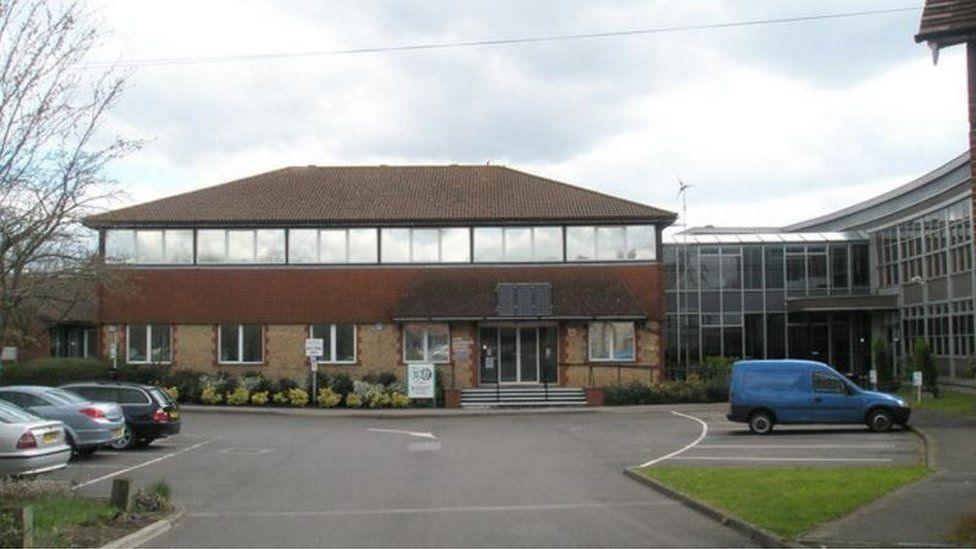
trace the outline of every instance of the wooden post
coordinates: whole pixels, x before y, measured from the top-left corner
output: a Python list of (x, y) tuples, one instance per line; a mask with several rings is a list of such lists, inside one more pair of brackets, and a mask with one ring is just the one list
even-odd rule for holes
[(132, 510), (134, 495), (134, 484), (131, 479), (125, 478), (118, 478), (113, 480), (110, 500), (110, 504), (122, 511), (129, 512)]
[(33, 508), (29, 506), (16, 506), (3, 508), (3, 512), (12, 518), (17, 536), (14, 541), (17, 547), (29, 548), (33, 547)]

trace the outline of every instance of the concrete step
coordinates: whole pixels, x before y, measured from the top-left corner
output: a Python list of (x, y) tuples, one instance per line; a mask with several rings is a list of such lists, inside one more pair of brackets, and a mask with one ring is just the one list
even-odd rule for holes
[(461, 396), (461, 406), (466, 407), (519, 406), (584, 406), (586, 402), (586, 396), (583, 388), (573, 387), (550, 387), (547, 392), (544, 386), (521, 386), (482, 387), (463, 390)]

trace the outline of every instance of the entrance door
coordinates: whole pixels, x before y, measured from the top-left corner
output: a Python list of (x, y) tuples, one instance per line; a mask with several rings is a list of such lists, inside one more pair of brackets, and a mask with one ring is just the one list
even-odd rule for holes
[(538, 383), (543, 381), (556, 382), (556, 328), (545, 326), (491, 326), (479, 328), (479, 336), (481, 347), (481, 383)]

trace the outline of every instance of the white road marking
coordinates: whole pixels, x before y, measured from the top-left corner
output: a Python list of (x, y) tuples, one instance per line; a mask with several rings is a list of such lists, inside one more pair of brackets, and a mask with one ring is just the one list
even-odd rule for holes
[(483, 506), (462, 506), (419, 508), (401, 508), (346, 510), (284, 511), (203, 512), (188, 513), (187, 516), (202, 518), (235, 517), (332, 517), (390, 515), (401, 515), (451, 513), (511, 512), (542, 510), (604, 509), (630, 507), (644, 507), (678, 505), (674, 500), (657, 501), (558, 503), (550, 504)]
[(704, 421), (696, 417), (673, 410), (670, 412), (675, 415), (696, 421), (701, 425), (702, 430), (698, 438), (689, 444), (675, 451), (660, 457), (651, 460), (641, 465), (640, 467), (647, 467), (676, 456), (694, 447), (704, 439), (708, 433), (708, 424)]
[(758, 457), (718, 456), (682, 456), (672, 458), (677, 460), (728, 461), (745, 461), (768, 462), (883, 462), (887, 463), (892, 461), (892, 459), (884, 458), (821, 458), (793, 457)]
[(433, 441), (431, 442), (410, 442), (407, 447), (409, 451), (436, 451), (441, 449), (441, 441)]
[(421, 432), (401, 430), (391, 429), (369, 428), (368, 431), (382, 433), (387, 433), (398, 434), (434, 440), (438, 440), (436, 436), (429, 432)]
[(133, 471), (165, 460), (170, 458), (196, 449), (211, 443), (216, 439), (210, 439), (168, 454), (163, 455), (148, 461), (107, 474), (74, 486), (74, 490)]
[(745, 444), (739, 445), (731, 444), (727, 445), (719, 444), (704, 444), (697, 446), (697, 449), (890, 449), (896, 446), (889, 444), (872, 444), (854, 445), (832, 444), (798, 444), (794, 445), (786, 444), (778, 445), (774, 444), (764, 445), (753, 445)]

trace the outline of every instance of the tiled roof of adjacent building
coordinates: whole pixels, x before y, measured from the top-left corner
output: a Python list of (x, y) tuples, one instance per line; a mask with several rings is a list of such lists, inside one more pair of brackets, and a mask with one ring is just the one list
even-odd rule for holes
[(674, 221), (675, 213), (501, 166), (479, 165), (434, 166), (289, 167), (162, 199), (91, 216), (84, 221), (90, 227), (157, 225), (240, 225), (358, 223), (418, 223), (579, 220), (584, 221)]
[(976, 37), (976, 0), (926, 0), (921, 20), (919, 31), (915, 38), (917, 42), (928, 41), (935, 43), (939, 47), (946, 46), (960, 43)]

